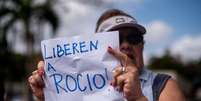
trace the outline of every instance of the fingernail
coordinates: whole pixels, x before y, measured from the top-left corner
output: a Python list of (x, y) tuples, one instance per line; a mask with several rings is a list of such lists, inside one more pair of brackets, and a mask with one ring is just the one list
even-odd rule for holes
[(42, 70), (38, 70), (38, 72), (40, 76), (44, 75), (44, 71)]
[(109, 45), (108, 47), (108, 52), (112, 53), (111, 52), (112, 49)]
[(108, 52), (111, 54), (113, 54), (112, 48), (109, 46), (108, 47)]

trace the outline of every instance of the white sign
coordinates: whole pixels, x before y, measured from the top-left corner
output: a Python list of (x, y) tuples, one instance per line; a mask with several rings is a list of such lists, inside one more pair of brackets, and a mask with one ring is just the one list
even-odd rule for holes
[(119, 36), (118, 32), (106, 32), (104, 33), (100, 33), (89, 36), (85, 35), (86, 36), (77, 36), (65, 38), (59, 38), (55, 39), (45, 40), (41, 42), (41, 47), (43, 56), (45, 63), (45, 74), (44, 78), (45, 84), (44, 92), (46, 101), (123, 101), (123, 95), (117, 91), (109, 84), (112, 79), (112, 71), (119, 63), (114, 57), (107, 52), (108, 46), (115, 48), (119, 48)]

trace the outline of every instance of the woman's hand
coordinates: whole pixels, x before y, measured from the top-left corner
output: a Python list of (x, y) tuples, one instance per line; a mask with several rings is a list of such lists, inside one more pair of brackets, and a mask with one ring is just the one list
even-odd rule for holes
[(33, 71), (32, 74), (28, 79), (28, 81), (33, 93), (36, 97), (38, 101), (44, 101), (44, 95), (43, 90), (44, 86), (44, 82), (42, 78), (42, 77), (44, 74), (44, 63), (45, 62), (41, 61), (38, 63), (37, 70)]
[(138, 69), (133, 62), (127, 55), (123, 53), (118, 50), (115, 50), (110, 47), (108, 48), (108, 52), (118, 59), (121, 62), (121, 66), (116, 67), (113, 72), (113, 80), (111, 81), (111, 85), (116, 88), (117, 91), (123, 92), (124, 97), (129, 101), (147, 101), (147, 99), (142, 93), (139, 77), (139, 74)]

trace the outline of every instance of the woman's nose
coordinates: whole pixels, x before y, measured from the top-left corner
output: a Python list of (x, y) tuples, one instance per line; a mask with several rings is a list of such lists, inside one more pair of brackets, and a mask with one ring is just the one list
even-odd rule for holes
[(129, 50), (130, 46), (128, 42), (126, 41), (122, 41), (124, 42), (120, 43), (120, 50)]

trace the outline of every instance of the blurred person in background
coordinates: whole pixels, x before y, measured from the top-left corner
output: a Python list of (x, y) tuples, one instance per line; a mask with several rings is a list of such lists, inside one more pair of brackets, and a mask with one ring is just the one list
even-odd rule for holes
[[(124, 97), (129, 101), (158, 101), (156, 100), (163, 101), (185, 101), (183, 94), (176, 81), (169, 76), (164, 74), (156, 74), (144, 67), (143, 52), (145, 40), (144, 42), (144, 34), (146, 33), (146, 29), (142, 25), (138, 24), (135, 18), (118, 9), (110, 9), (103, 13), (97, 22), (96, 29), (96, 33), (112, 31), (119, 31), (120, 41), (120, 50), (112, 49), (109, 45), (108, 52), (118, 59), (121, 62), (122, 66), (117, 66), (113, 72), (113, 79), (110, 84), (118, 90), (118, 91), (123, 92)], [(43, 89), (45, 85), (41, 77), (44, 75), (44, 62), (40, 60), (37, 67), (38, 69), (34, 71), (28, 80), (34, 95), (35, 95), (38, 100), (43, 101), (44, 99)]]

